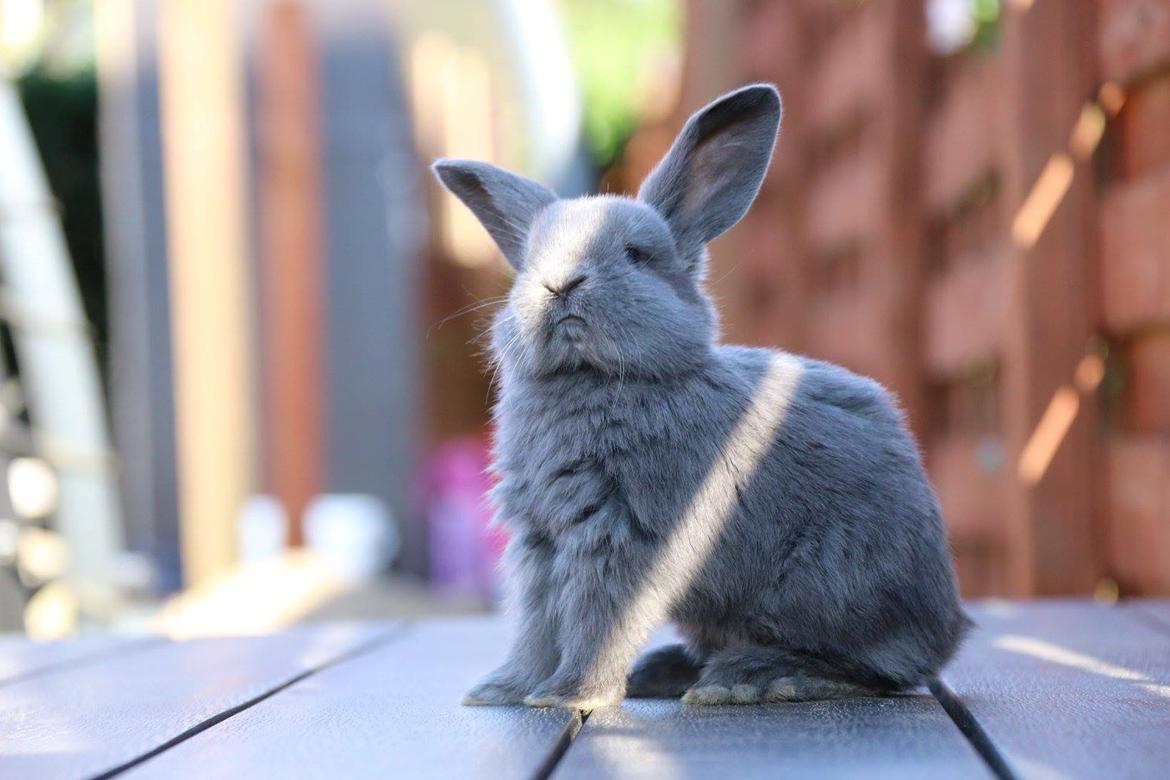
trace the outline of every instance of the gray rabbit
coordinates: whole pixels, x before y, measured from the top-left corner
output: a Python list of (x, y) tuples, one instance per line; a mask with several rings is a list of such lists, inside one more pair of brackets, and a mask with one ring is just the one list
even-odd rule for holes
[[(929, 681), (955, 652), (968, 623), (960, 607), (939, 508), (902, 414), (883, 386), (830, 364), (773, 350), (720, 345), (717, 313), (705, 288), (707, 243), (738, 223), (756, 196), (772, 154), (781, 116), (780, 94), (771, 85), (753, 85), (731, 92), (694, 114), (634, 199), (607, 195), (564, 200), (532, 181), (478, 161), (439, 160), (433, 169), (443, 184), (475, 213), (517, 273), (507, 304), (494, 317), (491, 348), (502, 378), (497, 407), (493, 499), (512, 536), (506, 554), (519, 630), (507, 661), (465, 696), (465, 704), (523, 704), (587, 709), (618, 702), (625, 696), (678, 697), (691, 704), (757, 703), (888, 693)], [(672, 619), (686, 641), (634, 659), (652, 632)]]

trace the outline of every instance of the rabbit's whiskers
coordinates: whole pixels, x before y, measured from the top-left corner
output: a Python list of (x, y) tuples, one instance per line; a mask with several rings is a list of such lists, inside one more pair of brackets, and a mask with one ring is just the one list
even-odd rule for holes
[(467, 305), (462, 307), (431, 326), (428, 330), (426, 336), (429, 340), (431, 333), (440, 329), (450, 321), (474, 312), (505, 302), (508, 298), (507, 294), (484, 299), (478, 299)]

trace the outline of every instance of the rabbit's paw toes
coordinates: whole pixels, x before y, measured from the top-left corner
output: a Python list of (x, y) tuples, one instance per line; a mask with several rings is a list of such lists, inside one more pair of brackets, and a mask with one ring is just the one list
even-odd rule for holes
[(730, 702), (734, 704), (754, 704), (759, 703), (762, 699), (763, 692), (761, 688), (757, 686), (748, 684), (738, 684), (731, 687), (730, 692)]
[(462, 698), (462, 704), (466, 706), (495, 706), (520, 704), (524, 702), (525, 694), (514, 687), (507, 684), (489, 681), (476, 685)]
[(796, 701), (801, 698), (801, 691), (797, 679), (790, 677), (774, 679), (769, 685), (765, 697), (766, 701), (775, 702)]
[(579, 689), (575, 688), (546, 687), (542, 686), (524, 699), (524, 703), (531, 707), (554, 707), (583, 710), (590, 710), (620, 703), (624, 697), (624, 691), (618, 688)]
[(721, 685), (702, 685), (690, 688), (683, 694), (683, 702), (692, 705), (712, 705), (727, 704), (732, 702), (732, 689)]
[(832, 680), (803, 676), (777, 678), (770, 683), (764, 698), (768, 702), (808, 701), (871, 696), (878, 696), (879, 692), (851, 682)]

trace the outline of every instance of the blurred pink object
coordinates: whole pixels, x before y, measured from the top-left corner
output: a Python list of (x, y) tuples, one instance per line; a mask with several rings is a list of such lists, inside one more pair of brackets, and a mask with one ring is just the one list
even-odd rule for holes
[(487, 444), (478, 438), (468, 437), (448, 441), (438, 447), (428, 463), (424, 496), (425, 501), (429, 543), (430, 583), (435, 591), (452, 595), (478, 595), (494, 601), (498, 591), (497, 564), (507, 537), (502, 529), (489, 527), (492, 513), (486, 494), (492, 483), (486, 471), (488, 463)]

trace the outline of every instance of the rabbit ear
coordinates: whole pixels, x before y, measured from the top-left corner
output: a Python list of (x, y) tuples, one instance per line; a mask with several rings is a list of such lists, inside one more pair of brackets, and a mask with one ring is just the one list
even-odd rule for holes
[(532, 221), (542, 209), (558, 199), (554, 193), (538, 183), (483, 162), (462, 160), (440, 159), (433, 164), (432, 170), (444, 186), (471, 210), (487, 230), (512, 266), (519, 271), (522, 262), (525, 240)]
[(666, 155), (641, 186), (639, 199), (658, 210), (668, 222), (685, 251), (707, 243), (736, 224), (748, 210), (760, 187), (772, 155), (782, 114), (780, 94), (772, 85), (758, 84), (744, 87), (723, 96), (691, 116)]

